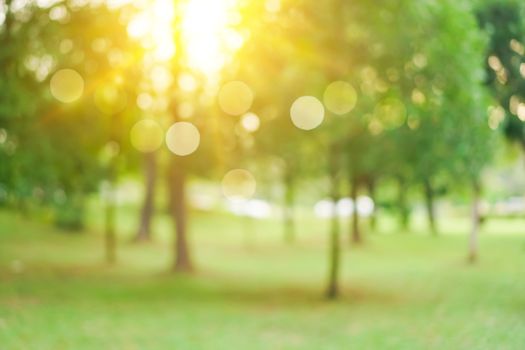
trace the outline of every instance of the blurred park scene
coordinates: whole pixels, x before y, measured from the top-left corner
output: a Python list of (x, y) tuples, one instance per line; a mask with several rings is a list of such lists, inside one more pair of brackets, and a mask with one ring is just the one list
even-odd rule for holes
[(511, 0), (0, 0), (0, 349), (525, 349), (525, 1)]

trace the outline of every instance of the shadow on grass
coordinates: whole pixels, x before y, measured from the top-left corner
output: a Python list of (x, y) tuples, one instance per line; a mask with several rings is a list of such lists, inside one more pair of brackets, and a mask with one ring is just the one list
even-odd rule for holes
[(210, 307), (219, 304), (241, 304), (268, 309), (318, 307), (329, 307), (334, 304), (350, 306), (367, 305), (401, 305), (415, 302), (410, 296), (397, 290), (387, 290), (368, 285), (363, 282), (355, 281), (355, 286), (342, 285), (340, 298), (332, 302), (324, 298), (323, 284), (316, 285), (312, 282), (298, 281), (289, 281), (285, 283), (270, 280), (259, 281), (257, 276), (239, 276), (207, 271), (203, 271), (193, 275), (185, 275), (166, 273), (147, 275), (140, 273), (121, 273), (119, 269), (102, 266), (78, 266), (74, 267), (52, 266), (39, 267), (35, 266), (24, 272), (15, 275), (4, 269), (0, 269), (0, 278), (9, 288), (0, 290), (0, 300), (8, 296), (28, 300), (58, 301), (71, 299), (105, 303), (143, 303), (160, 304), (165, 303), (191, 305), (206, 305)]

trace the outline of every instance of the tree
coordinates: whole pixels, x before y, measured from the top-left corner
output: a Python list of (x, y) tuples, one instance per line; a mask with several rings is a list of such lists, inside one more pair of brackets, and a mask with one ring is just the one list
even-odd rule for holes
[[(95, 190), (101, 175), (101, 168), (96, 155), (104, 143), (101, 137), (106, 123), (94, 116), (94, 107), (89, 100), (90, 94), (82, 91), (82, 87), (93, 85), (88, 77), (98, 74), (105, 76), (111, 67), (107, 52), (115, 47), (114, 43), (126, 44), (126, 34), (117, 25), (110, 31), (102, 29), (102, 24), (113, 21), (115, 13), (102, 6), (97, 7), (66, 4), (41, 5), (27, 4), (21, 8), (15, 8), (7, 1), (5, 25), (2, 29), (4, 43), (2, 53), (6, 65), (5, 76), (2, 96), (1, 119), (9, 138), (10, 150), (6, 160), (9, 164), (0, 181), (4, 183), (23, 208), (30, 202), (53, 206), (55, 210), (55, 220), (57, 224), (69, 228), (81, 228), (83, 223), (83, 205), (86, 194)], [(61, 83), (59, 75), (65, 67), (67, 76), (74, 75), (77, 83), (73, 91), (64, 91), (70, 95), (66, 101), (59, 102), (56, 93), (63, 94), (56, 82)], [(79, 93), (74, 99), (70, 99), (72, 92)], [(27, 101), (29, 95), (33, 100)], [(93, 20), (95, 12), (97, 20)]]
[(486, 84), (490, 89), (494, 98), (504, 111), (503, 115), (496, 111), (492, 116), (492, 125), (497, 127), (502, 121), (504, 134), (509, 140), (517, 142), (525, 151), (525, 62), (523, 58), (525, 54), (525, 6), (521, 1), (506, 0), (504, 1), (480, 1), (477, 8), (477, 16), (479, 25), (489, 37), (488, 48), (486, 52)]
[(151, 238), (151, 225), (155, 209), (155, 191), (157, 176), (157, 153), (153, 151), (145, 154), (143, 162), (144, 184), (145, 190), (143, 202), (141, 210), (139, 227), (136, 235), (135, 240), (140, 241), (149, 241)]

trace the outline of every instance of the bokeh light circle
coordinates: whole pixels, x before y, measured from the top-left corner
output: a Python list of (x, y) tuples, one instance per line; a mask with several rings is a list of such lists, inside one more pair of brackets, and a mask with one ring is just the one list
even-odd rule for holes
[(253, 175), (248, 170), (242, 169), (235, 169), (228, 172), (223, 178), (222, 183), (222, 187), (223, 193), (228, 199), (233, 200), (247, 199), (251, 197), (255, 194), (256, 188), (256, 181)]
[(218, 95), (218, 102), (221, 110), (228, 114), (237, 116), (246, 113), (250, 108), (253, 103), (254, 95), (250, 87), (245, 83), (241, 81), (231, 81), (222, 86)]
[(312, 96), (302, 96), (297, 99), (292, 105), (290, 111), (291, 119), (294, 125), (299, 128), (305, 130), (311, 130), (319, 126), (323, 122), (325, 113), (324, 108), (321, 102), (316, 98)]
[(258, 116), (256, 114), (252, 113), (247, 113), (242, 116), (241, 120), (241, 124), (244, 129), (249, 132), (254, 132), (258, 130), (260, 125), (260, 120)]
[(385, 129), (395, 129), (403, 125), (406, 121), (407, 117), (407, 113), (406, 108), (402, 101), (396, 98), (387, 98), (379, 102), (376, 106), (374, 112), (374, 117), (379, 120)]
[(72, 69), (60, 69), (54, 73), (50, 81), (50, 89), (51, 93), (55, 98), (61, 102), (66, 103), (71, 103), (75, 101), (81, 97), (83, 93), (84, 89), (84, 80), (79, 73)]
[(119, 88), (115, 86), (111, 85), (103, 85), (96, 89), (94, 96), (94, 102), (97, 108), (103, 113), (108, 115), (112, 115), (117, 114), (121, 112), (126, 108), (127, 104), (127, 97), (125, 93)]
[(329, 111), (337, 115), (342, 115), (347, 113), (354, 109), (357, 102), (357, 93), (351, 84), (343, 81), (336, 81), (328, 85), (324, 93), (323, 100), (326, 107)]
[(137, 122), (132, 128), (130, 132), (130, 139), (132, 146), (141, 152), (147, 153), (155, 151), (160, 148), (163, 142), (164, 134), (162, 127), (155, 120), (149, 119), (144, 119)]
[(188, 122), (177, 122), (168, 129), (166, 136), (166, 143), (169, 150), (173, 153), (180, 156), (185, 156), (191, 154), (196, 151), (200, 143), (200, 134), (197, 128), (192, 123)]

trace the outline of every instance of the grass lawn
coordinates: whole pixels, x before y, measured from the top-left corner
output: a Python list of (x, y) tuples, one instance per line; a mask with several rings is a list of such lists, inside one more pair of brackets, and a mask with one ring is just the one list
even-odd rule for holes
[[(299, 239), (294, 246), (283, 245), (278, 222), (245, 222), (226, 215), (194, 214), (192, 220), (192, 247), (198, 271), (194, 276), (174, 276), (168, 272), (170, 260), (169, 226), (165, 219), (158, 220), (156, 243), (141, 245), (127, 243), (131, 229), (127, 229), (119, 245), (119, 263), (111, 268), (102, 263), (102, 238), (96, 225), (85, 234), (69, 234), (5, 211), (0, 213), (0, 349), (287, 349), (502, 349), (525, 350), (525, 234), (525, 220), (487, 222), (481, 236), (481, 259), (477, 267), (464, 264), (466, 241), (462, 226), (457, 231), (434, 238), (424, 232), (368, 234), (365, 247), (350, 248), (343, 231), (344, 259), (341, 276), (342, 296), (338, 302), (328, 302), (322, 298), (327, 268), (325, 224), (308, 218), (301, 222)], [(249, 237), (242, 236), (243, 227), (249, 231)]]

